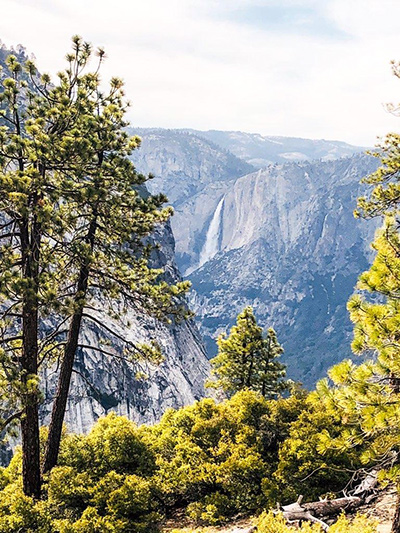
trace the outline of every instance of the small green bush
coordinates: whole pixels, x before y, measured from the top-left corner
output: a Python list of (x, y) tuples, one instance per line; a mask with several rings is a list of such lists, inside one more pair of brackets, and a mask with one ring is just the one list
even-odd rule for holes
[(271, 511), (265, 512), (260, 516), (256, 522), (257, 528), (257, 533), (323, 533), (319, 525), (304, 524), (300, 529), (294, 527), (288, 526), (286, 521), (281, 514), (275, 514)]
[(377, 533), (377, 528), (378, 522), (375, 520), (367, 517), (363, 515), (358, 515), (352, 520), (347, 519), (343, 514), (339, 519), (334, 525), (329, 528), (329, 533)]
[(202, 501), (191, 503), (187, 509), (187, 515), (198, 524), (202, 524), (217, 525), (225, 522), (232, 511), (232, 503), (228, 497), (219, 493), (215, 493), (210, 496), (206, 496)]

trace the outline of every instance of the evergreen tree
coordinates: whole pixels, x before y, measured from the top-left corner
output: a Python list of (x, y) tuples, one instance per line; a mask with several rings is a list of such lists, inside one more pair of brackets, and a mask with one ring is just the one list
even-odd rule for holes
[(258, 390), (264, 397), (269, 398), (275, 397), (277, 393), (286, 389), (288, 384), (281, 380), (286, 374), (286, 367), (277, 360), (284, 351), (282, 347), (278, 342), (276, 333), (273, 328), (268, 328), (266, 337), (263, 340), (263, 347), (257, 355), (257, 371), (253, 388), (254, 390)]
[(53, 96), (43, 96), (49, 81), (45, 76), (40, 81), (34, 78), (35, 74), (33, 66), (29, 63), (25, 65), (35, 83), (41, 83), (41, 94), (36, 95), (28, 90), (23, 68), (13, 55), (7, 59), (9, 77), (5, 77), (2, 83), (3, 89), (0, 95), (0, 111), (3, 124), (0, 129), (0, 209), (2, 220), (0, 237), (1, 251), (0, 289), (4, 304), (1, 319), (1, 351), (2, 373), (14, 398), (19, 400), (11, 416), (20, 416), (23, 457), (23, 481), (26, 494), (38, 497), (40, 493), (39, 438), (38, 406), (40, 398), (38, 374), (39, 360), (42, 349), (39, 326), (40, 318), (55, 300), (59, 282), (56, 257), (52, 254), (54, 229), (59, 231), (61, 239), (66, 230), (62, 222), (63, 208), (60, 204), (59, 190), (64, 179), (63, 166), (75, 167), (74, 155), (67, 142), (68, 133), (65, 124), (69, 121), (74, 122), (73, 111), (63, 102), (59, 107), (53, 106)]
[[(164, 223), (171, 214), (171, 209), (162, 207), (166, 197), (146, 194), (142, 186), (148, 178), (137, 173), (128, 156), (140, 144), (137, 137), (130, 138), (125, 131), (124, 114), (126, 110), (122, 82), (116, 78), (112, 79), (107, 94), (100, 90), (99, 69), (105, 56), (103, 50), (98, 51), (98, 69), (92, 73), (84, 71), (93, 52), (90, 45), (75, 36), (72, 54), (67, 55), (68, 68), (58, 74), (58, 82), (53, 84), (47, 75), (39, 77), (33, 64), (29, 60), (23, 66), (11, 55), (7, 61), (10, 76), (2, 81), (3, 91), (0, 96), (0, 111), (3, 124), (0, 129), (0, 211), (2, 218), (0, 229), (0, 290), (4, 304), (0, 327), (0, 346), (1, 380), (7, 384), (3, 407), (2, 428), (10, 421), (20, 417), (22, 438), (24, 491), (27, 495), (40, 496), (40, 474), (38, 406), (40, 402), (39, 366), (58, 358), (60, 362), (60, 373), (46, 450), (44, 470), (49, 470), (56, 462), (73, 364), (83, 321), (88, 319), (105, 329), (99, 314), (105, 307), (123, 314), (127, 307), (167, 320), (188, 314), (180, 296), (189, 288), (187, 283), (169, 284), (163, 280), (162, 271), (150, 267), (151, 245), (145, 241), (157, 224)], [(159, 359), (159, 350), (126, 342), (123, 359), (131, 360), (136, 357)], [(43, 325), (50, 312), (55, 325), (50, 330)], [(112, 355), (101, 346), (89, 346), (98, 351)], [(96, 309), (95, 301), (100, 298), (102, 309)], [(121, 340), (116, 331), (106, 332)], [(15, 412), (9, 413), (12, 402)]]
[[(351, 319), (354, 325), (353, 351), (358, 354), (367, 354), (372, 358), (359, 366), (347, 360), (330, 370), (329, 374), (335, 385), (333, 390), (329, 389), (327, 381), (320, 383), (319, 390), (324, 397), (330, 397), (333, 405), (341, 410), (348, 425), (339, 439), (333, 440), (330, 435), (325, 435), (329, 447), (335, 442), (338, 447), (352, 447), (363, 442), (370, 442), (370, 447), (363, 455), (364, 461), (386, 466), (394, 466), (400, 444), (400, 259), (399, 215), (400, 211), (400, 134), (390, 133), (379, 145), (374, 155), (380, 159), (381, 164), (377, 171), (362, 180), (371, 186), (368, 195), (359, 198), (355, 215), (367, 218), (382, 216), (384, 224), (377, 234), (372, 247), (377, 253), (370, 269), (361, 275), (357, 287), (360, 292), (352, 296), (348, 304)], [(392, 528), (393, 533), (400, 533), (400, 498), (399, 494), (395, 519)], [(400, 479), (397, 466), (391, 471), (400, 491)], [(394, 74), (400, 78), (400, 63), (393, 63)], [(397, 110), (391, 105), (390, 110)]]
[(349, 301), (348, 307), (354, 326), (353, 352), (360, 355), (366, 354), (371, 358), (358, 365), (348, 359), (329, 370), (328, 374), (336, 386), (332, 391), (329, 387), (326, 379), (317, 385), (320, 393), (325, 398), (331, 397), (334, 406), (343, 412), (343, 418), (351, 429), (345, 436), (341, 445), (355, 445), (369, 440), (372, 448), (363, 456), (367, 461), (390, 457), (391, 451), (400, 444), (400, 338), (399, 334), (400, 316), (399, 296), (400, 292), (400, 236), (392, 218), (386, 216), (385, 227), (378, 231), (372, 247), (377, 253), (370, 270), (362, 274), (357, 285), (357, 290), (365, 292), (353, 295)]
[(208, 383), (209, 387), (221, 389), (229, 395), (244, 389), (249, 389), (257, 391), (267, 398), (273, 398), (287, 387), (286, 383), (282, 379), (285, 375), (285, 366), (278, 361), (279, 356), (284, 352), (278, 341), (275, 331), (270, 327), (265, 338), (262, 328), (258, 326), (252, 308), (247, 306), (237, 317), (236, 325), (231, 328), (229, 336), (220, 335), (217, 341), (219, 349), (217, 356), (211, 360), (213, 380)]
[[(90, 321), (104, 328), (97, 312), (93, 308), (99, 295), (114, 316), (118, 306), (122, 312), (128, 308), (163, 319), (186, 316), (188, 312), (179, 297), (186, 292), (189, 286), (188, 282), (182, 282), (172, 285), (162, 280), (162, 271), (148, 267), (152, 246), (145, 244), (144, 238), (151, 234), (157, 224), (164, 223), (172, 214), (171, 208), (161, 208), (167, 198), (163, 195), (151, 196), (141, 187), (147, 178), (137, 173), (128, 157), (139, 144), (139, 138), (130, 138), (124, 130), (127, 124), (124, 120), (126, 106), (123, 100), (123, 85), (119, 79), (111, 79), (111, 90), (107, 97), (100, 91), (98, 78), (93, 86), (94, 96), (87, 95), (93, 102), (93, 111), (90, 117), (90, 148), (85, 152), (90, 161), (83, 180), (81, 176), (74, 177), (70, 192), (65, 193), (69, 204), (70, 225), (77, 219), (81, 220), (67, 243), (72, 283), (66, 291), (70, 299), (72, 317), (70, 321), (61, 364), (57, 392), (54, 403), (44, 461), (43, 471), (47, 472), (56, 464), (74, 359), (79, 343), (79, 335), (83, 321)], [(156, 362), (160, 356), (158, 349), (153, 350), (127, 342), (114, 331), (107, 333), (125, 343), (124, 357), (152, 359)], [(80, 40), (75, 40), (78, 57), (86, 47)], [(95, 350), (108, 354), (100, 345)]]

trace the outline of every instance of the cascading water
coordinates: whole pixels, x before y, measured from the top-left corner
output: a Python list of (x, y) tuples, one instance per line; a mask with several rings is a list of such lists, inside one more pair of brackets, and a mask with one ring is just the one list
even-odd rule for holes
[(219, 250), (219, 242), (221, 226), (221, 215), (223, 207), (224, 201), (224, 197), (222, 197), (217, 206), (207, 232), (206, 239), (200, 254), (198, 269), (200, 267), (217, 254)]

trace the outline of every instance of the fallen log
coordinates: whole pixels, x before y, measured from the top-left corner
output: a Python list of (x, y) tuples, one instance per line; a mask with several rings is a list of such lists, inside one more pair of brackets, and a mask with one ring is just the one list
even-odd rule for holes
[(316, 502), (302, 503), (302, 496), (300, 496), (297, 502), (282, 507), (283, 517), (290, 522), (306, 520), (318, 523), (322, 526), (324, 530), (328, 530), (328, 525), (326, 523), (319, 519), (319, 517), (326, 517), (337, 514), (344, 510), (346, 511), (355, 509), (363, 503), (363, 500), (359, 497), (353, 496), (340, 498), (332, 500), (323, 500)]
[(346, 496), (330, 500), (324, 499), (314, 502), (302, 503), (303, 496), (299, 496), (297, 502), (281, 507), (283, 516), (288, 522), (303, 521), (309, 521), (319, 523), (326, 532), (328, 529), (328, 525), (319, 519), (336, 515), (343, 511), (352, 511), (363, 504), (366, 499), (375, 497), (374, 493), (365, 498), (367, 494), (373, 492), (377, 484), (377, 471), (373, 470), (366, 477), (352, 492), (352, 496)]
[(315, 516), (320, 517), (329, 516), (337, 514), (343, 510), (352, 510), (360, 505), (364, 502), (360, 497), (354, 496), (344, 497), (331, 500), (323, 500), (315, 502), (302, 503), (302, 495), (295, 503), (281, 507), (284, 514), (291, 515), (308, 512)]
[(337, 514), (343, 510), (352, 510), (358, 507), (363, 503), (363, 499), (357, 496), (350, 496), (331, 500), (324, 500), (316, 502), (304, 503), (303, 508), (311, 513), (316, 516), (329, 516)]

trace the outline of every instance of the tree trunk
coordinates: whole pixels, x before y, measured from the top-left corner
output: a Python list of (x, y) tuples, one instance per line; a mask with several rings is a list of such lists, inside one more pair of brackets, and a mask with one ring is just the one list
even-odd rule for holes
[(360, 506), (363, 502), (362, 498), (355, 496), (351, 496), (349, 497), (340, 498), (333, 500), (324, 500), (316, 502), (304, 503), (302, 506), (305, 510), (310, 512), (317, 517), (328, 516), (336, 514), (342, 510), (351, 510), (356, 508)]
[(41, 489), (40, 466), (40, 455), (39, 432), (37, 394), (31, 394), (26, 401), (31, 403), (25, 407), (23, 413), (21, 420), (22, 451), (23, 459), (23, 489), (25, 494), (36, 498), (40, 498)]
[[(86, 256), (80, 270), (75, 298), (75, 312), (72, 317), (68, 333), (67, 341), (64, 350), (63, 359), (61, 365), (56, 395), (54, 400), (51, 419), (45, 453), (43, 468), (43, 473), (49, 472), (57, 463), (65, 414), (73, 368), (81, 327), (84, 304), (87, 293), (90, 269), (90, 258)], [(93, 251), (97, 224), (97, 216), (95, 215), (91, 222), (86, 239), (90, 246), (91, 253)]]
[(391, 533), (400, 533), (400, 491), (397, 496), (396, 505), (396, 509), (394, 519), (393, 518)]
[[(38, 392), (36, 388), (24, 395), (24, 400), (23, 413), (21, 419), (22, 452), (23, 460), (23, 488), (26, 495), (39, 498), (41, 489), (40, 472), (40, 453), (39, 430), (38, 407)], [(30, 376), (37, 376), (37, 310), (32, 309), (31, 305), (28, 303), (24, 305), (23, 318), (23, 342), (24, 346), (22, 359), (23, 379), (24, 386), (27, 386), (27, 382)]]
[(41, 489), (39, 422), (38, 412), (39, 392), (36, 384), (32, 385), (28, 381), (38, 376), (38, 280), (40, 249), (40, 225), (34, 220), (30, 237), (28, 223), (26, 220), (21, 229), (21, 243), (23, 262), (23, 277), (29, 282), (23, 298), (22, 324), (23, 346), (21, 361), (22, 373), (22, 382), (26, 389), (23, 396), (23, 411), (21, 419), (22, 454), (23, 472), (23, 488), (26, 495), (39, 498)]
[(56, 395), (54, 400), (51, 419), (45, 453), (43, 468), (43, 473), (49, 472), (57, 463), (65, 413), (68, 397), (75, 356), (77, 348), (82, 318), (82, 309), (79, 309), (72, 318), (67, 340), (61, 365)]
[(68, 334), (67, 344), (65, 345), (64, 356), (61, 364), (56, 395), (54, 399), (53, 407), (49, 429), (49, 434), (47, 440), (43, 466), (43, 473), (49, 472), (57, 463), (58, 455), (60, 448), (61, 437), (68, 397), (72, 374), (81, 326), (82, 320), (82, 309), (80, 309), (72, 316), (71, 325)]
[(251, 357), (246, 384), (247, 387), (250, 388), (252, 384), (253, 369), (254, 363), (254, 359), (255, 355), (253, 353), (249, 356)]

